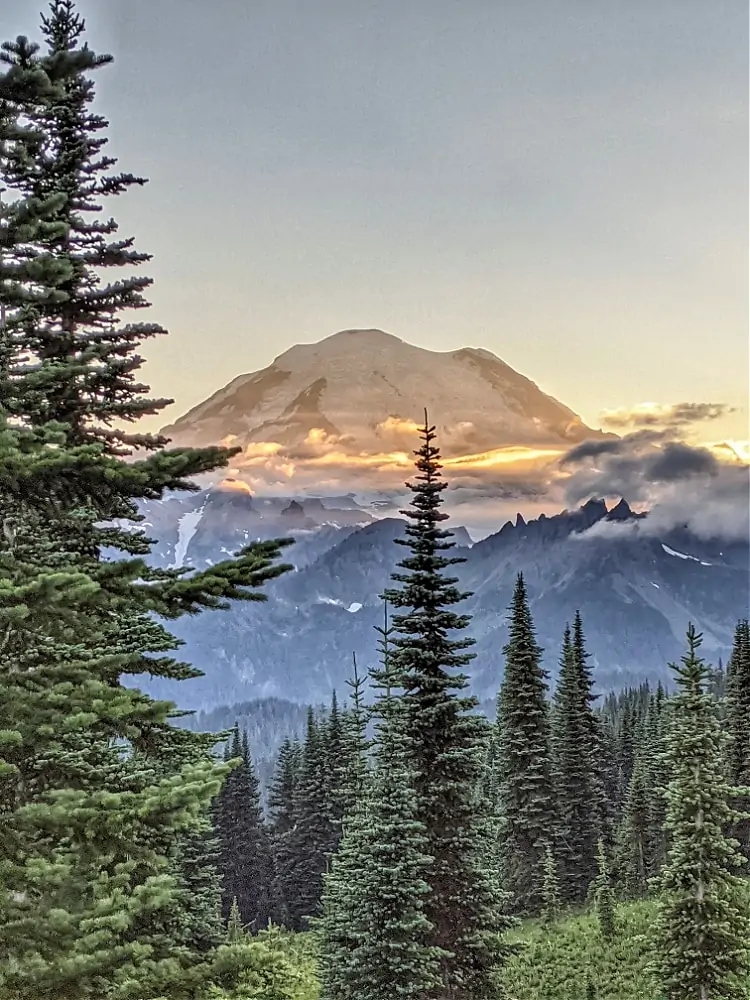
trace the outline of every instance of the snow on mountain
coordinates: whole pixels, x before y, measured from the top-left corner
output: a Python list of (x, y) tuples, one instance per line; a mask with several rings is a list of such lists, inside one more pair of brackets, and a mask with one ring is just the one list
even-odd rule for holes
[(669, 555), (685, 560), (691, 560), (698, 563), (703, 566), (710, 566), (711, 563), (703, 561), (694, 556), (680, 552), (663, 543), (662, 544), (662, 549)]
[(190, 542), (195, 535), (206, 508), (205, 502), (200, 508), (194, 511), (189, 511), (180, 516), (178, 520), (178, 536), (172, 568), (178, 568), (184, 566), (187, 550)]
[(380, 330), (347, 330), (316, 343), (296, 345), (282, 354), (263, 370), (238, 377), (162, 431), (177, 445), (203, 446), (225, 441), (247, 448), (250, 456), (272, 455), (280, 450), (299, 460), (330, 452), (350, 456), (410, 451), (414, 444), (414, 425), (422, 420), (425, 406), (436, 423), (445, 456), (476, 453), (509, 446), (559, 447), (604, 434), (587, 427), (575, 413), (488, 351), (475, 348), (436, 352), (416, 347)]

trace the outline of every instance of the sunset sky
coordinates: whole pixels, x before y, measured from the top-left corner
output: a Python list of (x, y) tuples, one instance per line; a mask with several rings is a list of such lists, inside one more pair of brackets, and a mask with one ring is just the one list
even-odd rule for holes
[[(136, 234), (138, 248), (152, 253), (154, 315), (173, 335), (149, 347), (147, 374), (157, 394), (176, 397), (173, 418), (240, 373), (262, 368), (288, 347), (352, 327), (377, 327), (432, 350), (485, 346), (598, 427), (602, 412), (645, 403), (713, 402), (738, 408), (700, 427), (705, 440), (748, 438), (748, 9), (746, 0), (507, 0), (358, 0), (212, 0), (81, 0), (93, 49), (114, 53), (116, 66), (98, 72), (99, 110), (112, 120), (110, 149), (125, 169), (146, 175), (152, 182), (112, 206), (124, 234)], [(41, 0), (5, 0), (0, 21), (3, 37), (36, 33)]]

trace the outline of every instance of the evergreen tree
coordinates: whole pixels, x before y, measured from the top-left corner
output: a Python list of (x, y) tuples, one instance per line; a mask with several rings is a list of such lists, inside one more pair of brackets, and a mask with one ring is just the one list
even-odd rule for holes
[(345, 681), (350, 689), (350, 702), (343, 716), (342, 754), (338, 783), (342, 821), (342, 827), (353, 812), (356, 805), (366, 794), (368, 777), (368, 758), (369, 742), (366, 735), (368, 716), (363, 693), (364, 679), (359, 676), (356, 657), (353, 653), (353, 676)]
[(597, 836), (609, 841), (612, 831), (612, 807), (607, 794), (607, 776), (610, 766), (607, 753), (608, 747), (604, 737), (600, 718), (594, 707), (599, 696), (594, 693), (594, 682), (592, 673), (588, 665), (589, 655), (587, 651), (582, 618), (580, 611), (575, 612), (573, 627), (573, 649), (579, 681), (581, 702), (580, 709), (585, 728), (588, 734), (588, 745), (587, 750), (589, 774), (590, 800), (593, 825)]
[(603, 937), (608, 940), (614, 937), (615, 931), (615, 899), (611, 883), (609, 869), (603, 839), (598, 842), (597, 858), (598, 870), (594, 886), (594, 894), (596, 909), (600, 931)]
[[(173, 936), (171, 915), (181, 896), (179, 865), (170, 842), (184, 845), (198, 829), (224, 772), (205, 755), (170, 775), (163, 765), (170, 747), (170, 706), (121, 683), (123, 673), (185, 678), (195, 672), (166, 654), (178, 644), (152, 615), (171, 618), (224, 604), (230, 598), (259, 599), (255, 589), (283, 569), (272, 565), (280, 545), (255, 546), (205, 573), (152, 570), (144, 560), (151, 544), (144, 534), (113, 526), (114, 519), (138, 522), (137, 500), (192, 486), (186, 478), (223, 464), (231, 453), (223, 449), (163, 451), (163, 440), (118, 429), (163, 406), (136, 382), (138, 343), (161, 330), (153, 324), (119, 324), (122, 310), (145, 307), (146, 278), (129, 278), (103, 286), (106, 269), (140, 264), (148, 258), (132, 250), (132, 241), (112, 239), (117, 223), (92, 220), (98, 201), (143, 181), (125, 174), (111, 175), (112, 159), (102, 154), (106, 122), (89, 111), (94, 85), (85, 75), (110, 61), (81, 44), (84, 25), (70, 0), (54, 0), (42, 24), (46, 54), (20, 39), (2, 50), (7, 71), (0, 84), (0, 184), (11, 192), (2, 213), (0, 368), (0, 615), (5, 635), (0, 656), (0, 719), (3, 783), (0, 792), (0, 991), (19, 999), (57, 995), (101, 996), (115, 987), (174, 996), (207, 967), (184, 938)], [(124, 556), (105, 563), (105, 549)]]
[(335, 689), (332, 694), (331, 706), (323, 737), (324, 768), (327, 779), (326, 797), (331, 829), (331, 838), (327, 851), (330, 855), (336, 849), (340, 837), (343, 818), (343, 798), (341, 786), (341, 769), (343, 756), (344, 734), (344, 720), (338, 706), (337, 695)]
[(236, 897), (233, 896), (227, 921), (226, 937), (227, 943), (234, 944), (243, 940), (246, 936), (246, 932), (243, 923), (238, 901)]
[(287, 737), (280, 747), (276, 762), (274, 775), (269, 792), (268, 802), (270, 814), (270, 825), (273, 835), (277, 837), (291, 830), (295, 822), (295, 806), (299, 776), (301, 753), (301, 745)]
[(274, 776), (269, 793), (269, 806), (271, 817), (270, 829), (274, 870), (274, 885), (275, 919), (287, 927), (292, 927), (291, 911), (295, 894), (295, 880), (294, 831), (297, 821), (298, 784), (301, 764), (301, 745), (287, 738), (283, 743), (278, 754)]
[(543, 863), (543, 873), (541, 894), (542, 900), (542, 914), (545, 922), (553, 922), (557, 917), (560, 911), (561, 899), (560, 885), (555, 857), (552, 846), (549, 842), (545, 848)]
[(387, 694), (380, 704), (382, 715), (372, 786), (366, 797), (357, 804), (347, 824), (341, 846), (324, 881), (323, 913), (320, 922), (322, 1000), (391, 1000), (393, 996), (418, 999), (442, 995), (439, 963), (440, 953), (430, 942), (434, 929), (425, 915), (425, 901), (431, 891), (427, 879), (433, 860), (427, 853), (427, 832), (418, 818), (419, 805), (415, 790), (414, 750), (408, 735), (404, 702)]
[(565, 898), (568, 902), (579, 903), (585, 899), (588, 887), (596, 874), (596, 844), (601, 831), (598, 813), (594, 806), (595, 799), (604, 792), (598, 786), (598, 776), (591, 751), (591, 726), (589, 716), (588, 693), (585, 689), (585, 677), (581, 668), (580, 640), (578, 631), (574, 645), (569, 627), (565, 627), (559, 677), (555, 695), (552, 732), (553, 770), (556, 806), (558, 851), (564, 875)]
[(451, 637), (468, 626), (469, 618), (451, 610), (465, 597), (443, 571), (462, 560), (449, 556), (452, 535), (439, 526), (448, 517), (440, 508), (446, 483), (442, 480), (434, 430), (425, 416), (421, 446), (416, 453), (417, 481), (408, 485), (413, 494), (411, 507), (401, 512), (408, 518), (404, 538), (397, 540), (410, 551), (392, 578), (401, 588), (386, 591), (385, 600), (403, 613), (393, 616), (394, 635), (389, 660), (394, 686), (403, 692), (408, 732), (413, 754), (419, 820), (426, 832), (426, 854), (434, 859), (428, 878), (430, 890), (425, 900), (425, 917), (433, 929), (429, 943), (442, 954), (441, 967), (442, 991), (456, 1000), (482, 995), (499, 952), (494, 932), (506, 927), (493, 875), (486, 871), (483, 839), (487, 822), (477, 811), (477, 791), (481, 778), (488, 734), (487, 721), (469, 712), (477, 705), (475, 699), (460, 695), (467, 685), (466, 675), (453, 672), (470, 662), (469, 648), (473, 640)]
[(737, 874), (743, 860), (725, 830), (737, 818), (730, 802), (735, 791), (726, 780), (722, 756), (723, 740), (716, 713), (715, 699), (706, 691), (707, 669), (698, 652), (702, 639), (691, 623), (687, 635), (687, 651), (680, 666), (673, 666), (678, 691), (673, 700), (673, 720), (668, 739), (673, 776), (669, 786), (667, 824), (672, 837), (669, 856), (661, 877), (661, 908), (656, 934), (657, 973), (665, 1000), (682, 1000), (686, 997), (746, 1000), (750, 961), (750, 905), (747, 882)]
[[(729, 778), (731, 783), (739, 787), (750, 787), (750, 626), (746, 618), (738, 623), (735, 633), (733, 648), (727, 671), (727, 715)], [(733, 835), (739, 842), (744, 856), (750, 860), (750, 817), (738, 818), (733, 828)], [(750, 797), (746, 794), (738, 797), (735, 805), (740, 813), (750, 813)]]
[(222, 904), (224, 917), (228, 920), (233, 900), (236, 900), (243, 926), (255, 932), (267, 926), (273, 911), (272, 900), (273, 870), (270, 841), (261, 810), (258, 782), (250, 755), (246, 732), (241, 739), (237, 726), (232, 736), (230, 759), (235, 766), (226, 779), (219, 795), (215, 811), (215, 820), (219, 845), (219, 868), (222, 879)]
[(295, 825), (283, 839), (279, 859), (279, 874), (284, 882), (286, 907), (289, 913), (290, 927), (295, 930), (303, 929), (306, 919), (317, 915), (322, 889), (322, 877), (327, 865), (333, 834), (328, 797), (328, 781), (323, 733), (311, 708), (308, 713), (307, 731), (302, 753), (295, 808)]
[(619, 876), (624, 894), (632, 898), (637, 898), (647, 894), (649, 875), (651, 869), (650, 846), (650, 839), (652, 832), (650, 806), (651, 802), (647, 768), (643, 755), (639, 752), (628, 789), (623, 819), (619, 833), (618, 842)]
[(518, 574), (511, 607), (510, 636), (504, 651), (506, 659), (505, 675), (498, 697), (497, 720), (498, 752), (501, 810), (505, 823), (505, 867), (509, 889), (518, 912), (537, 912), (541, 906), (540, 879), (546, 845), (555, 827), (551, 785), (550, 733), (546, 675), (540, 664), (541, 650), (537, 644), (523, 577)]

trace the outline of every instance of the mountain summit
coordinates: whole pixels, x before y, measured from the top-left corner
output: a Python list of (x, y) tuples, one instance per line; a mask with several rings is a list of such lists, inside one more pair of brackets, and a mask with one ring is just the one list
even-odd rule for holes
[(539, 389), (537, 385), (486, 350), (474, 348), (439, 353), (415, 347), (381, 330), (344, 330), (314, 344), (299, 344), (284, 352), (263, 370), (238, 377), (162, 431), (177, 445), (204, 446), (230, 440), (230, 444), (275, 447), (297, 459), (332, 447), (339, 455), (385, 454), (413, 449), (415, 424), (420, 423), (425, 406), (436, 423), (443, 452), (446, 456), (473, 454), (506, 447), (566, 447), (581, 440), (606, 436), (586, 426), (573, 411)]

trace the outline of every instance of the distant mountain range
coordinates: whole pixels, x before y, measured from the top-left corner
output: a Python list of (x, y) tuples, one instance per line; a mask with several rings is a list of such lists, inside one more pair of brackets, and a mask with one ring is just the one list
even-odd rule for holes
[[(704, 635), (704, 653), (712, 663), (728, 656), (736, 619), (747, 615), (750, 602), (749, 551), (747, 542), (702, 540), (683, 529), (652, 533), (647, 516), (633, 513), (624, 500), (608, 510), (604, 501), (592, 500), (577, 510), (526, 522), (521, 516), (474, 545), (463, 527), (453, 528), (464, 563), (455, 568), (462, 587), (473, 593), (462, 609), (473, 616), (470, 634), (477, 640), (470, 672), (473, 692), (482, 699), (493, 698), (502, 679), (507, 609), (517, 571), (524, 573), (547, 669), (555, 675), (562, 630), (578, 608), (583, 614), (595, 676), (602, 691), (668, 676), (667, 664), (681, 656), (688, 622), (693, 620)], [(205, 677), (173, 685), (153, 678), (151, 693), (177, 700), (181, 707), (206, 709), (251, 698), (278, 697), (302, 703), (325, 703), (334, 687), (343, 694), (355, 652), (362, 669), (376, 663), (374, 626), (382, 623), (381, 595), (404, 551), (394, 542), (403, 532), (404, 520), (360, 507), (352, 498), (259, 501), (239, 491), (212, 491), (151, 503), (145, 508), (147, 532), (158, 539), (153, 559), (161, 565), (204, 565), (225, 557), (251, 540), (289, 534), (297, 541), (284, 555), (297, 567), (267, 587), (268, 603), (238, 604), (228, 612), (209, 612), (174, 624), (174, 631), (187, 643), (180, 654), (205, 672)]]
[[(153, 679), (151, 692), (178, 701), (181, 707), (205, 709), (256, 698), (276, 697), (304, 704), (327, 702), (334, 687), (343, 695), (354, 652), (362, 669), (374, 664), (377, 637), (373, 629), (382, 622), (381, 595), (404, 552), (395, 542), (403, 532), (404, 480), (411, 474), (416, 425), (427, 408), (436, 425), (450, 488), (444, 497), (457, 522), (484, 534), (511, 510), (546, 497), (545, 475), (563, 452), (583, 441), (616, 437), (586, 426), (576, 414), (488, 351), (472, 347), (443, 353), (420, 349), (379, 330), (348, 330), (314, 344), (296, 345), (259, 372), (240, 376), (162, 431), (177, 445), (202, 446), (222, 443), (242, 448), (220, 485), (143, 505), (144, 529), (156, 542), (152, 560), (160, 566), (207, 567), (255, 540), (292, 536), (295, 543), (283, 556), (296, 567), (266, 588), (268, 603), (237, 604), (231, 611), (208, 613), (174, 624), (186, 658), (205, 672), (205, 677), (176, 685)], [(579, 608), (583, 614), (595, 675), (602, 691), (668, 676), (667, 664), (682, 655), (686, 628), (691, 619), (704, 633), (704, 652), (712, 662), (728, 656), (736, 619), (749, 613), (748, 542), (706, 541), (680, 528), (662, 531), (622, 501), (608, 510), (603, 500), (593, 500), (577, 510), (526, 521), (521, 516), (476, 543), (465, 526), (452, 528), (464, 563), (455, 569), (462, 588), (472, 593), (463, 610), (471, 615), (476, 657), (469, 671), (474, 694), (492, 700), (502, 679), (507, 612), (517, 571), (524, 572), (547, 669), (554, 675), (563, 628)], [(515, 473), (520, 456), (536, 474)]]

